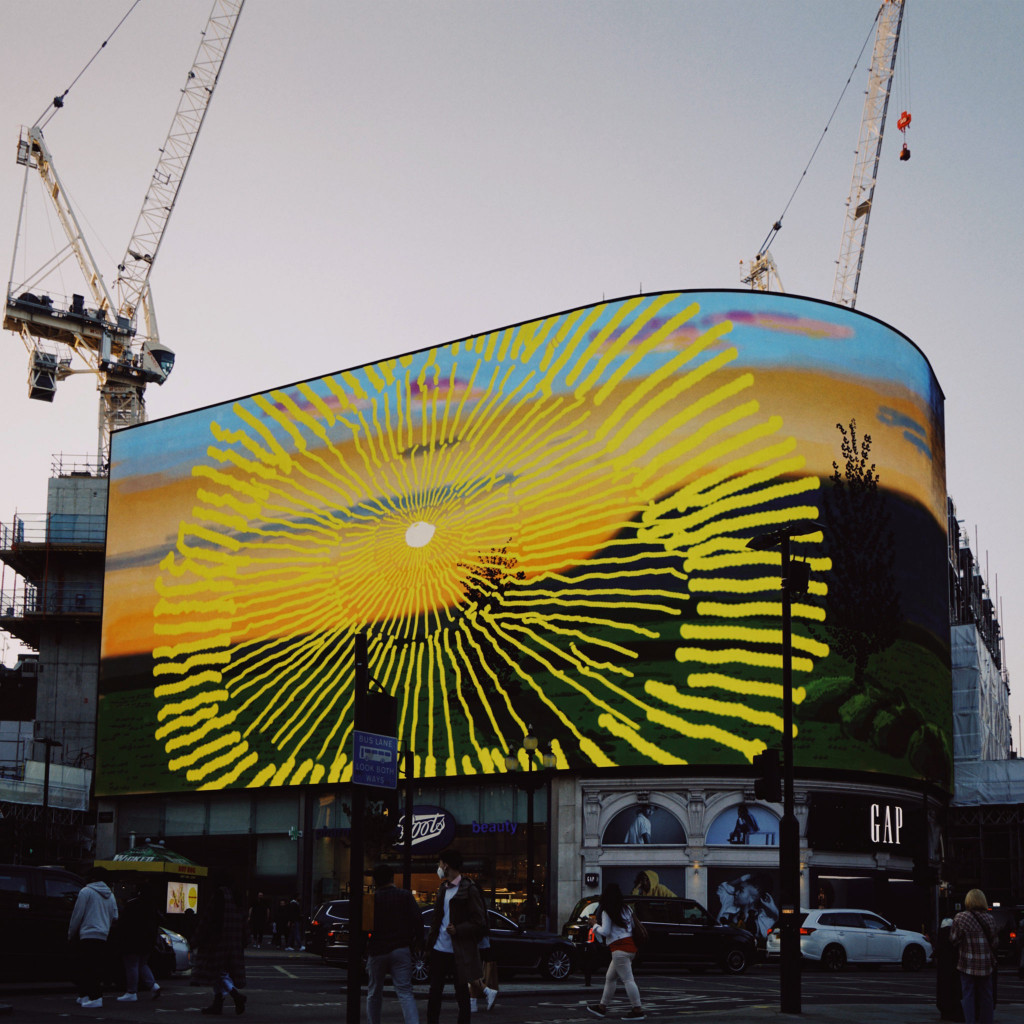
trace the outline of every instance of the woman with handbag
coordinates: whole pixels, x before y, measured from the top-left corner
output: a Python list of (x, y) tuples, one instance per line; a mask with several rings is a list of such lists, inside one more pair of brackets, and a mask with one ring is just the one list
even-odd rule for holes
[(637, 952), (636, 938), (643, 927), (630, 909), (624, 903), (620, 887), (614, 883), (609, 883), (602, 893), (595, 915), (596, 923), (595, 938), (608, 946), (611, 956), (600, 1003), (587, 1005), (588, 1011), (595, 1016), (608, 1017), (608, 1005), (615, 993), (617, 982), (621, 980), (632, 1008), (620, 1019), (627, 1020), (642, 1020), (646, 1018), (641, 1003), (640, 994), (632, 973), (632, 963)]
[(960, 976), (965, 1024), (993, 1024), (995, 972), (997, 968), (996, 949), (998, 938), (993, 918), (987, 911), (988, 904), (984, 893), (978, 889), (971, 889), (964, 899), (964, 910), (956, 915), (950, 929), (949, 937), (957, 952), (957, 969)]

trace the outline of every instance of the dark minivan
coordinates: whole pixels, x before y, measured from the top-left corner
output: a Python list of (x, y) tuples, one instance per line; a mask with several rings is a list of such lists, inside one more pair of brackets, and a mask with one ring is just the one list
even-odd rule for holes
[[(742, 974), (757, 957), (755, 938), (748, 932), (732, 925), (717, 924), (705, 908), (695, 900), (684, 898), (625, 896), (624, 903), (635, 911), (649, 933), (649, 940), (635, 957), (635, 964), (654, 963), (701, 966), (714, 965), (731, 974)], [(591, 916), (596, 910), (599, 901), (595, 898), (584, 898), (578, 902), (561, 933), (572, 941), (582, 956), (589, 952), (591, 965), (596, 968), (609, 961), (606, 947), (590, 941)]]
[(67, 931), (77, 894), (85, 883), (79, 876), (59, 867), (0, 864), (0, 960), (0, 977), (8, 979), (26, 977), (65, 977), (68, 972)]

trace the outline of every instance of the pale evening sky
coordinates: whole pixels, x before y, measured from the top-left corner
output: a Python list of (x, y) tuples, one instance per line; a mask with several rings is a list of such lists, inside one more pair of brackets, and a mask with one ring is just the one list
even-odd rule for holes
[[(772, 251), (788, 293), (830, 300), (862, 108), (877, 0), (673, 0), (423, 0), (248, 0), (152, 277), (160, 331), (179, 359), (169, 382), (146, 395), (151, 419), (643, 289), (739, 288), (740, 260), (750, 258), (791, 197), (866, 39), (868, 44), (849, 89), (788, 211)], [(947, 486), (1002, 610), (1018, 751), (1024, 664), (1024, 537), (1019, 523), (1024, 301), (1018, 252), (1024, 228), (1021, 203), (1024, 4), (1015, 0), (909, 0), (857, 307), (907, 334), (928, 356), (946, 396)], [(108, 282), (129, 238), (211, 0), (143, 0), (74, 87), (45, 134)], [(0, 155), (0, 250), (12, 257), (23, 174), (15, 162), (16, 134), (69, 85), (131, 5), (130, 0), (1, 0), (6, 59), (0, 65), (5, 150)], [(88, 376), (62, 382), (53, 405), (27, 400), (25, 350), (8, 332), (0, 396), (6, 415), (0, 518), (44, 511), (52, 453), (95, 453), (97, 397)], [(911, 111), (910, 162), (900, 162), (895, 120), (903, 108)]]

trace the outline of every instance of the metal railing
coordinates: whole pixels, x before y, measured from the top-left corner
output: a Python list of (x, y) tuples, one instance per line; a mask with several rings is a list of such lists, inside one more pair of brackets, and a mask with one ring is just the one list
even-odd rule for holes
[(82, 455), (62, 453), (54, 453), (51, 457), (51, 478), (57, 478), (75, 476), (105, 477), (102, 460), (94, 453)]
[(22, 544), (44, 544), (63, 545), (92, 544), (101, 545), (105, 543), (106, 516), (101, 514), (40, 513), (24, 515), (15, 515), (11, 524), (0, 524), (0, 550), (13, 550)]
[(33, 615), (79, 615), (100, 614), (102, 609), (102, 584), (97, 582), (45, 582), (37, 586), (17, 579), (14, 584), (6, 586), (0, 592), (0, 612), (6, 618), (22, 618)]

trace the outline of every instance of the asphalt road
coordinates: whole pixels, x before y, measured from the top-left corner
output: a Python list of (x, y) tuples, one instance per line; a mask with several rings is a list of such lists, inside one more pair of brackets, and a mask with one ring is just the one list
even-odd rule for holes
[[(247, 956), (248, 1000), (244, 1020), (336, 1024), (346, 1021), (345, 973), (305, 953), (260, 952)], [(696, 1020), (731, 1010), (740, 1021), (748, 1009), (778, 1006), (778, 968), (761, 964), (738, 978), (716, 972), (638, 973), (638, 981), (649, 1020)], [(10, 1008), (3, 1019), (31, 1024), (66, 1022), (70, 1017), (133, 1024), (186, 1017), (203, 1020), (198, 1011), (210, 1002), (209, 990), (191, 986), (186, 975), (164, 981), (160, 998), (154, 1001), (143, 995), (136, 1004), (122, 1004), (108, 993), (102, 1010), (84, 1010), (75, 1005), (75, 993), (69, 984), (0, 984), (0, 1003)], [(803, 1020), (814, 1020), (818, 1009), (882, 1003), (920, 1009), (920, 1020), (938, 1020), (934, 1002), (935, 973), (932, 968), (911, 975), (898, 968), (850, 969), (834, 976), (810, 969), (802, 976)], [(546, 982), (527, 974), (503, 983), (495, 1009), (485, 1016), (490, 1024), (562, 1024), (593, 1019), (585, 1011), (586, 1002), (596, 1002), (600, 993), (600, 977), (587, 989), (579, 972), (562, 982)], [(1014, 971), (1004, 970), (1000, 977), (1000, 1006), (995, 1020), (1024, 1019), (1024, 986)], [(385, 995), (385, 1024), (398, 1024), (402, 1019), (390, 988)], [(455, 1002), (448, 1001), (442, 1013), (442, 1024), (455, 1024)], [(425, 1021), (425, 986), (417, 987), (421, 1018)], [(627, 1008), (620, 991), (614, 1010)], [(224, 1015), (234, 1017), (233, 1007), (227, 1006)]]

